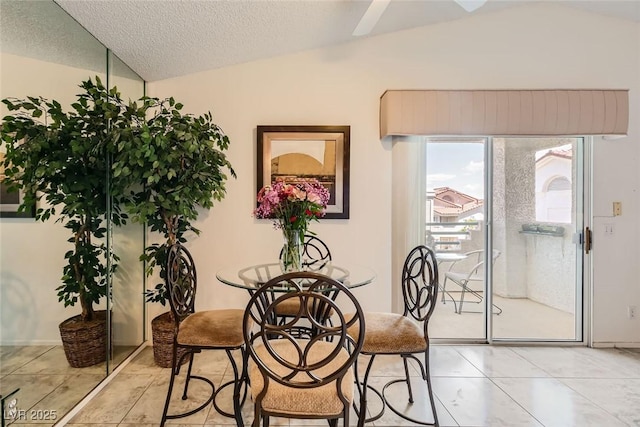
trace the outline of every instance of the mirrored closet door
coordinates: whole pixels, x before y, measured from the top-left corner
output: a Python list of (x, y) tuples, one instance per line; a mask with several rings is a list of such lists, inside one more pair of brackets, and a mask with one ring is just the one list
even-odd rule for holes
[[(94, 309), (104, 315), (102, 323), (105, 330), (96, 360), (83, 358), (89, 344), (80, 344), (66, 353), (62, 345), (60, 326), (64, 321), (80, 314), (80, 304), (67, 306), (58, 298), (58, 288), (62, 283), (63, 269), (68, 261), (65, 255), (74, 249), (72, 231), (57, 220), (60, 213), (45, 221), (36, 221), (32, 214), (16, 214), (15, 207), (20, 201), (20, 194), (6, 192), (3, 186), (0, 196), (0, 393), (3, 399), (9, 397), (19, 419), (6, 419), (7, 423), (34, 423), (53, 425), (78, 403), (144, 341), (143, 267), (138, 259), (144, 247), (143, 227), (139, 224), (129, 224), (122, 228), (109, 223), (110, 211), (104, 212), (102, 225), (108, 232), (94, 238), (92, 243), (103, 248), (101, 253), (102, 261), (114, 254), (119, 258), (117, 271), (105, 278), (107, 288)], [(41, 97), (59, 102), (67, 112), (82, 90), (79, 86), (83, 81), (99, 78), (108, 87), (117, 86), (124, 100), (140, 98), (144, 93), (144, 82), (123, 63), (52, 1), (0, 1), (0, 98)], [(32, 414), (47, 414), (48, 419), (35, 420), (27, 419)], [(0, 110), (2, 118), (10, 112), (3, 104)], [(0, 156), (4, 158), (5, 148), (0, 146)], [(110, 208), (109, 200), (104, 200), (104, 207)], [(38, 208), (46, 207), (44, 200), (39, 203)], [(70, 363), (69, 356), (80, 359)]]

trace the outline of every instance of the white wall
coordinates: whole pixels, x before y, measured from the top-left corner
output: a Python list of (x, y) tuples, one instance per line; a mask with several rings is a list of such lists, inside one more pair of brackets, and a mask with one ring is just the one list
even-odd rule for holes
[[(199, 307), (242, 306), (248, 297), (242, 290), (225, 287), (215, 280), (216, 271), (229, 264), (273, 260), (277, 255), (282, 238), (269, 224), (250, 217), (255, 202), (256, 125), (351, 125), (351, 218), (347, 220), (326, 220), (311, 226), (331, 247), (336, 261), (367, 264), (377, 271), (377, 281), (356, 291), (366, 310), (391, 310), (391, 142), (378, 140), (379, 97), (387, 89), (616, 88), (631, 88), (629, 137), (613, 142), (596, 141), (594, 165), (594, 228), (597, 240), (602, 217), (610, 215), (612, 200), (623, 202), (623, 215), (606, 221), (614, 221), (619, 232), (601, 244), (596, 240), (593, 253), (594, 273), (594, 340), (598, 343), (640, 343), (640, 321), (626, 319), (626, 304), (640, 305), (639, 252), (637, 247), (638, 187), (638, 152), (640, 100), (640, 25), (549, 4), (520, 7), (451, 22), (360, 40), (348, 44), (234, 66), (149, 84), (150, 96), (174, 96), (195, 114), (211, 110), (215, 120), (228, 134), (232, 142), (228, 155), (239, 176), (228, 183), (228, 196), (197, 223), (203, 234), (189, 242), (199, 270), (200, 284)], [(163, 311), (158, 307), (150, 307), (152, 312)]]

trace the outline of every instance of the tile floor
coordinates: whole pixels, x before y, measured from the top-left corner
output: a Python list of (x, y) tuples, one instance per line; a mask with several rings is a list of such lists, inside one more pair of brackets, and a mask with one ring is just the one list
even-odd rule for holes
[[(592, 349), (583, 347), (487, 346), (433, 345), (431, 351), (432, 376), (441, 426), (607, 426), (640, 426), (640, 349)], [(169, 378), (168, 370), (154, 366), (151, 348), (146, 348), (66, 425), (78, 427), (143, 427), (158, 426)], [(229, 365), (223, 352), (205, 352), (197, 357), (194, 369), (219, 383), (229, 378)], [(170, 424), (182, 426), (216, 426), (233, 425), (233, 420), (222, 417), (213, 410), (209, 409)], [(393, 358), (386, 358), (375, 364), (374, 384), (379, 386), (387, 382), (389, 377), (402, 374), (402, 365)], [(384, 426), (400, 426), (413, 425), (386, 411), (382, 418), (367, 425)], [(322, 421), (305, 421), (272, 418), (272, 426), (327, 425)], [(424, 397), (411, 410), (429, 416), (428, 404)], [(248, 401), (243, 408), (245, 425), (249, 425), (252, 417), (251, 405)], [(401, 386), (390, 393), (393, 399), (402, 400), (404, 391)], [(229, 408), (229, 395), (220, 394), (221, 406)], [(203, 388), (193, 387), (194, 400), (203, 393)], [(177, 396), (171, 408), (185, 405)], [(369, 408), (373, 412), (379, 404), (374, 402)]]
[[(20, 406), (32, 409), (54, 409), (59, 417), (70, 409), (99, 383), (105, 371), (104, 364), (82, 369), (76, 369), (68, 367), (61, 346), (0, 346), (0, 394), (5, 394), (20, 386)], [(498, 298), (504, 313), (494, 317), (494, 333), (497, 337), (559, 339), (572, 339), (574, 326), (572, 315), (558, 311), (526, 299), (515, 299), (503, 300)], [(431, 337), (437, 339), (476, 338), (484, 336), (482, 314), (467, 312), (459, 314), (454, 313), (452, 301), (446, 300), (435, 311), (430, 324)], [(123, 348), (122, 351), (116, 351), (115, 356), (118, 362), (131, 352), (132, 348)], [(527, 319), (539, 319), (533, 323)], [(479, 309), (470, 305), (471, 309)]]
[[(18, 418), (27, 418), (31, 421), (37, 421), (42, 425), (53, 423), (42, 418), (52, 420), (59, 419), (69, 411), (103, 380), (106, 374), (106, 362), (84, 368), (71, 368), (67, 361), (62, 346), (42, 346), (0, 346), (0, 395), (5, 396), (19, 388), (19, 391), (9, 400), (17, 399), (16, 410), (23, 411)], [(128, 346), (119, 346), (114, 349), (112, 367), (121, 362), (136, 348)], [(8, 401), (5, 409), (9, 412)], [(5, 419), (10, 417), (5, 414)]]

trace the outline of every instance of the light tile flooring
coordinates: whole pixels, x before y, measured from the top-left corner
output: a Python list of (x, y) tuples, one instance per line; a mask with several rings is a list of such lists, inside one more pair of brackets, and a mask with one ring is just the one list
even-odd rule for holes
[[(431, 349), (431, 370), (441, 426), (607, 426), (640, 426), (640, 350), (608, 349), (594, 349), (582, 347), (498, 346), (433, 345)], [(169, 372), (154, 365), (151, 348), (146, 348), (66, 425), (78, 427), (149, 427), (158, 425), (168, 384)], [(223, 352), (209, 351), (197, 356), (194, 369), (218, 383), (229, 378), (230, 367)], [(189, 426), (220, 426), (233, 424), (233, 420), (221, 416), (210, 408), (170, 425)], [(402, 374), (402, 365), (394, 358), (387, 357), (376, 363), (373, 383), (379, 387), (391, 377)], [(384, 426), (398, 426), (413, 425), (386, 411), (382, 418), (367, 425)], [(304, 421), (272, 418), (272, 425), (327, 425), (322, 421)], [(421, 396), (412, 410), (429, 416), (428, 402)], [(251, 425), (251, 405), (248, 400), (243, 409), (245, 425)], [(399, 384), (390, 394), (392, 399), (401, 401), (405, 392)], [(206, 391), (194, 381), (192, 395), (195, 400)], [(219, 396), (222, 407), (229, 409), (229, 396), (225, 391)], [(172, 409), (178, 409), (185, 404), (176, 396), (172, 402)], [(380, 403), (372, 402), (370, 409), (374, 412)]]
[[(70, 409), (99, 383), (106, 369), (103, 364), (92, 367), (79, 369), (70, 368), (66, 362), (62, 349), (58, 346), (30, 346), (22, 347), (0, 346), (0, 394), (5, 394), (20, 386), (20, 407), (35, 410), (54, 410), (59, 417)], [(503, 309), (503, 313), (494, 317), (494, 337), (536, 339), (574, 339), (574, 321), (572, 315), (526, 299), (504, 299), (496, 296), (495, 300)], [(435, 339), (480, 338), (484, 336), (484, 324), (482, 315), (476, 311), (481, 307), (476, 304), (465, 304), (465, 313), (455, 314), (453, 304), (448, 298), (445, 303), (440, 303), (436, 309), (430, 323), (430, 336)], [(118, 347), (115, 352), (115, 358), (117, 363), (131, 353), (132, 348)], [(454, 292), (448, 296), (460, 297)]]
[[(70, 410), (104, 379), (107, 367), (105, 363), (83, 368), (71, 368), (67, 361), (62, 346), (0, 346), (0, 395), (5, 396), (19, 388), (17, 393), (11, 396), (10, 400), (17, 399), (16, 409), (21, 411), (19, 418), (25, 418), (31, 422), (39, 422), (41, 426), (53, 423), (41, 418), (59, 419)], [(123, 361), (135, 348), (128, 346), (119, 346), (114, 349), (113, 366)], [(21, 425), (14, 422), (14, 426)]]

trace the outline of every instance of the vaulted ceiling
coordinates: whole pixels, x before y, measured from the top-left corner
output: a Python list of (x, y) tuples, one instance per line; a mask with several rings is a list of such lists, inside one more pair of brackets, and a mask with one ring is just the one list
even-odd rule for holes
[[(354, 41), (359, 38), (352, 34), (370, 4), (368, 0), (248, 0), (231, 1), (223, 0), (91, 0), (54, 0), (70, 15), (147, 81), (154, 81), (279, 55)], [(453, 0), (392, 0), (369, 34), (359, 37), (369, 37), (400, 30), (447, 21), (467, 18), (473, 15), (492, 13), (505, 8), (517, 7), (541, 0), (489, 0), (481, 7), (470, 13)], [(640, 22), (640, 0), (557, 1), (553, 3)]]

